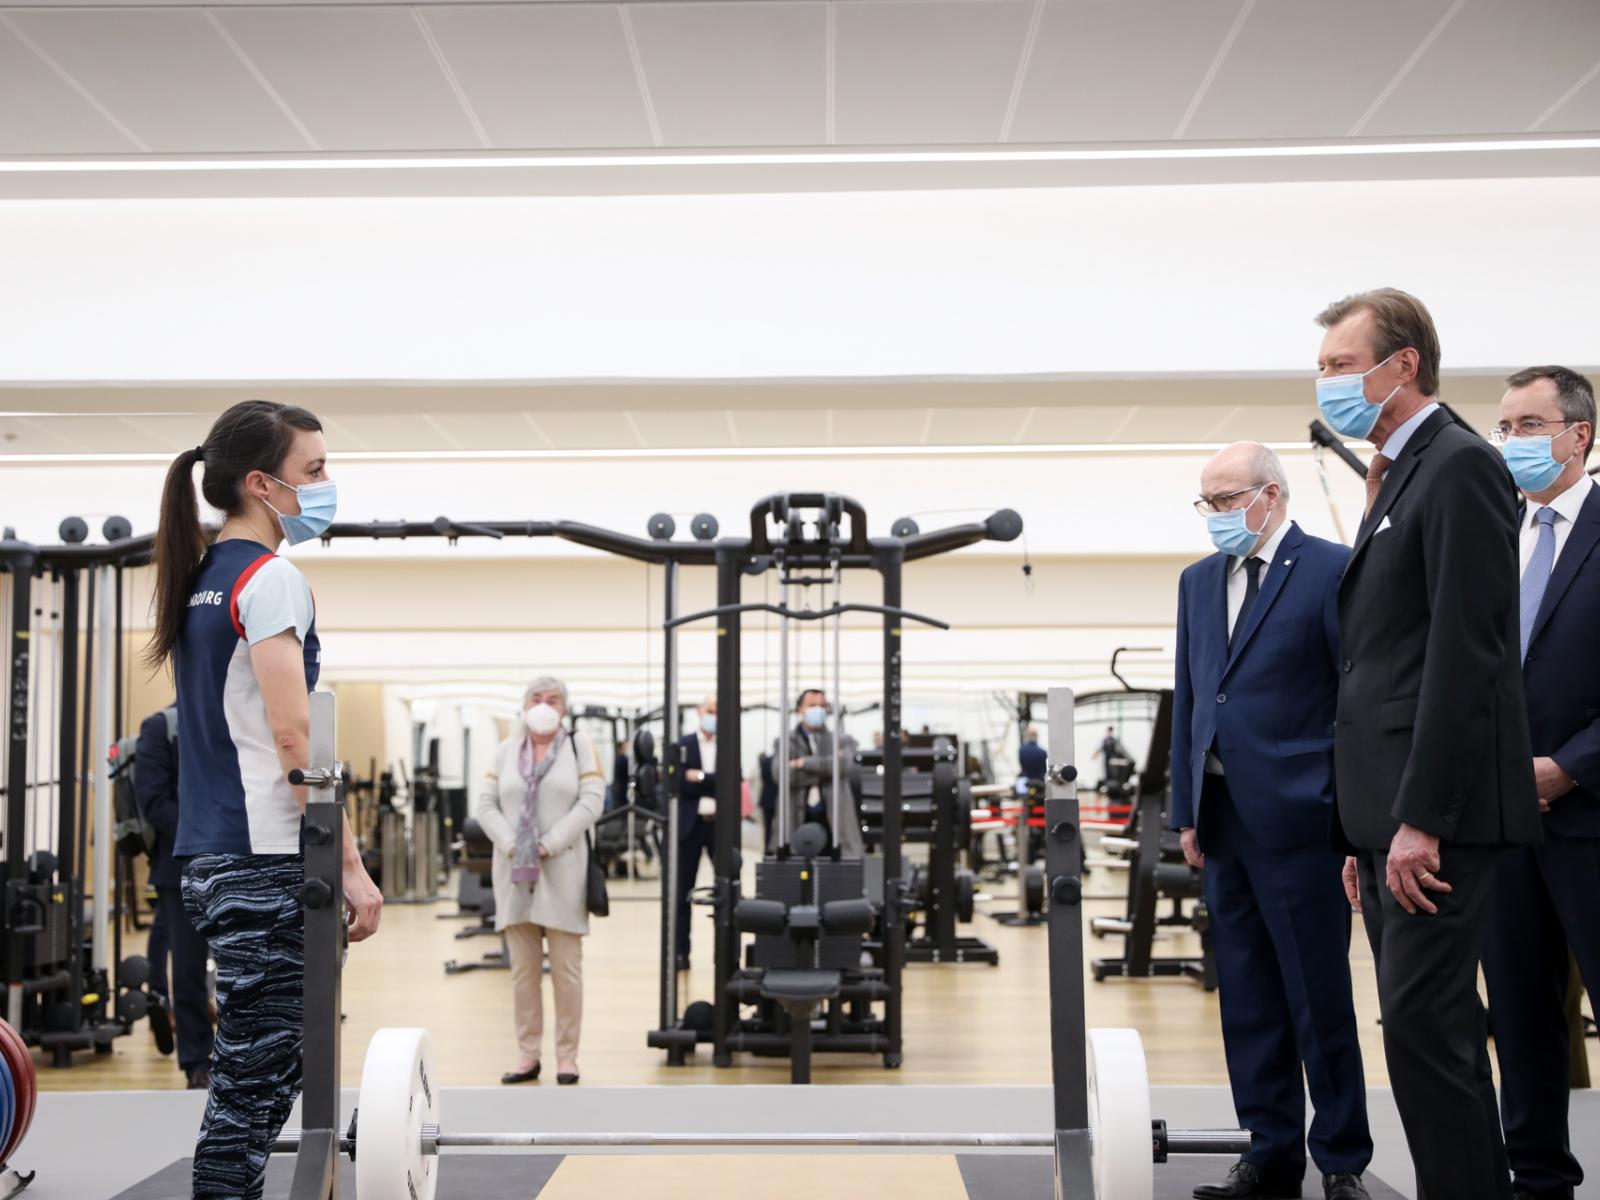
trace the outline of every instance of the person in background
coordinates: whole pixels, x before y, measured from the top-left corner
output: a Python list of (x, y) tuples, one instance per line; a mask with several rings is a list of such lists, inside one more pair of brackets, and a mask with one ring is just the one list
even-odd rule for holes
[(1361, 911), (1374, 956), (1387, 1064), (1421, 1193), (1431, 1200), (1505, 1200), (1511, 1188), (1477, 982), (1478, 966), (1498, 892), (1495, 880), (1508, 847), (1536, 842), (1541, 830), (1520, 664), (1517, 494), (1505, 462), (1483, 438), (1463, 427), (1438, 403), (1440, 344), (1430, 313), (1414, 296), (1386, 287), (1338, 300), (1315, 318), (1325, 331), (1318, 355), (1317, 402), (1323, 418), (1342, 437), (1367, 439), (1377, 451), (1368, 463), (1366, 508), (1339, 591), (1341, 662), (1335, 749), (1335, 843), (1346, 849), (1345, 883), (1350, 904)]
[(1571, 1200), (1585, 1176), (1569, 1142), (1568, 1109), (1571, 1052), (1566, 1004), (1572, 956), (1596, 1014), (1600, 1014), (1600, 644), (1594, 633), (1600, 614), (1600, 488), (1584, 471), (1594, 440), (1597, 407), (1591, 382), (1580, 373), (1558, 366), (1541, 366), (1511, 375), (1491, 439), (1498, 444), (1526, 504), (1519, 531), (1522, 672), (1544, 838), (1542, 844), (1517, 846), (1504, 853), (1496, 876), (1483, 963), (1492, 1033), (1500, 1070), (1500, 1109), (1516, 1197), (1532, 1200)]
[(791, 836), (801, 821), (814, 821), (825, 826), (845, 857), (862, 857), (864, 844), (854, 798), (845, 781), (846, 763), (840, 763), (841, 781), (845, 793), (840, 800), (840, 830), (832, 829), (832, 780), (836, 750), (832, 734), (827, 725), (828, 703), (822, 689), (807, 689), (801, 693), (795, 708), (798, 721), (788, 734), (790, 808), (794, 818), (790, 828)]
[(680, 764), (683, 774), (679, 792), (679, 814), (677, 855), (677, 908), (675, 957), (677, 969), (687, 970), (690, 962), (692, 913), (690, 899), (702, 854), (714, 863), (716, 823), (716, 755), (717, 699), (709, 695), (697, 708), (697, 730), (680, 738)]
[(605, 779), (600, 753), (588, 734), (563, 727), (568, 707), (567, 685), (548, 674), (535, 679), (524, 692), (523, 730), (502, 741), (473, 813), (495, 848), (492, 870), (496, 930), (504, 933), (510, 958), (514, 1022), (519, 1058), (501, 1082), (515, 1084), (539, 1079), (544, 1019), (542, 985), (544, 958), (549, 957), (556, 1016), (557, 1083), (568, 1086), (579, 1082), (578, 1053), (582, 1019), (582, 938), (588, 934), (587, 888), (589, 848), (586, 836), (603, 810)]
[(1041, 783), (1045, 781), (1048, 763), (1048, 754), (1039, 741), (1039, 732), (1037, 727), (1029, 725), (1025, 731), (1022, 743), (1019, 749), (1019, 763), (1022, 776), (1027, 780)]
[(210, 1063), (214, 1038), (207, 984), (208, 945), (205, 937), (194, 929), (185, 910), (182, 893), (182, 861), (172, 856), (179, 829), (178, 747), (175, 737), (177, 711), (168, 708), (149, 715), (141, 722), (136, 749), (135, 788), (139, 810), (156, 832), (148, 881), (157, 894), (156, 909), (171, 962), (171, 991), (166, 990), (166, 956), (157, 964), (154, 948), (151, 954), (153, 976), (171, 1001), (176, 1030), (177, 1062), (191, 1090), (208, 1090), (211, 1082)]
[[(315, 540), (334, 520), (337, 485), (327, 476), (327, 444), (316, 416), (296, 406), (250, 399), (219, 415), (202, 444), (175, 457), (164, 481), (156, 543), (155, 623), (145, 661), (153, 669), (172, 667), (182, 736), (178, 828), (171, 854), (183, 860), (182, 892), (189, 921), (206, 939), (216, 967), (217, 1028), (213, 1047), (210, 1088), (192, 1163), (194, 1200), (261, 1196), (268, 1155), (301, 1089), (304, 982), (301, 831), (308, 789), (288, 783), (291, 772), (309, 767), (309, 695), (320, 675), (320, 649), (314, 601), (306, 578), (276, 547)], [(367, 874), (348, 822), (342, 846), (344, 890), (352, 944), (374, 935), (381, 921), (382, 897)], [(194, 482), (195, 467), (202, 468), (201, 494), (225, 519), (212, 541), (203, 527)]]
[[(1203, 468), (1197, 502), (1216, 553), (1187, 568), (1180, 579), (1171, 756), (1171, 819), (1190, 867), (1204, 868), (1204, 891), (1217, 967), (1224, 1046), (1237, 1119), (1251, 1131), (1251, 1147), (1223, 1183), (1195, 1188), (1197, 1200), (1300, 1197), (1308, 1145), (1328, 1200), (1366, 1200), (1361, 1178), (1373, 1154), (1348, 955), (1352, 916), (1341, 882), (1343, 859), (1330, 844), (1333, 724), (1341, 662), (1335, 600), (1349, 551), (1340, 545), (1307, 535), (1288, 518), (1289, 483), (1276, 453), (1249, 441), (1223, 449)], [(1315, 1107), (1308, 1137), (1305, 1122), (1306, 1086)]]

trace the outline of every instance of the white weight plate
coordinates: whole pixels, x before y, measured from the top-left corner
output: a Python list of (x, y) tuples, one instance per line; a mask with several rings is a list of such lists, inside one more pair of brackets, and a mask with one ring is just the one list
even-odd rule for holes
[(1138, 1031), (1131, 1029), (1090, 1029), (1087, 1036), (1087, 1085), (1093, 1181), (1095, 1200), (1152, 1200), (1154, 1191), (1152, 1125), (1146, 1060)]
[(422, 1125), (440, 1123), (440, 1096), (435, 1080), (431, 1037), (421, 1028), (384, 1028), (375, 1033), (368, 1047), (361, 1078), (356, 1139), (356, 1181), (359, 1200), (434, 1200), (439, 1163), (438, 1155), (422, 1153)]

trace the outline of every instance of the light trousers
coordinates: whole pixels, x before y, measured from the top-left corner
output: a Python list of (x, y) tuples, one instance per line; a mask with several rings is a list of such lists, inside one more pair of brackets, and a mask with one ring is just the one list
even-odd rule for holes
[(549, 954), (556, 1020), (556, 1047), (558, 1063), (576, 1061), (582, 1024), (582, 936), (529, 923), (508, 924), (504, 931), (510, 960), (515, 1030), (520, 1054), (529, 1061), (540, 1061), (544, 1021), (542, 985), (544, 957)]

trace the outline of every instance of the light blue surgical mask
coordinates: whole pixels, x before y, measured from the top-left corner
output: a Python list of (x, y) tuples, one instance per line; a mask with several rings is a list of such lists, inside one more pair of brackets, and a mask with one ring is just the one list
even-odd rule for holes
[(1364, 377), (1381, 367), (1393, 358), (1393, 354), (1367, 371), (1317, 379), (1315, 385), (1319, 409), (1331, 427), (1342, 436), (1354, 438), (1366, 438), (1378, 422), (1382, 409), (1399, 390), (1398, 386), (1379, 404), (1368, 403), (1364, 388)]
[[(1500, 448), (1517, 486), (1526, 493), (1540, 493), (1553, 484), (1571, 460), (1555, 460), (1553, 453), (1553, 438), (1548, 435), (1530, 437), (1508, 437)], [(1562, 437), (1576, 426), (1571, 426), (1555, 437)]]
[(1249, 529), (1247, 515), (1267, 485), (1263, 483), (1249, 503), (1240, 508), (1221, 513), (1207, 515), (1206, 520), (1209, 534), (1214, 546), (1224, 554), (1242, 557), (1250, 553), (1266, 528), (1267, 520), (1263, 520), (1261, 528), (1256, 530)]
[(809, 706), (804, 711), (803, 718), (806, 726), (814, 730), (819, 730), (825, 727), (827, 714), (825, 706)]
[(700, 731), (710, 736), (714, 736), (717, 730), (717, 718), (715, 713), (704, 713), (699, 718), (699, 725)]
[(293, 546), (319, 537), (332, 525), (337, 509), (337, 485), (333, 480), (295, 486), (269, 476), (283, 487), (292, 487), (296, 494), (300, 510), (299, 514), (285, 514), (267, 502), (267, 506), (277, 515), (285, 538)]

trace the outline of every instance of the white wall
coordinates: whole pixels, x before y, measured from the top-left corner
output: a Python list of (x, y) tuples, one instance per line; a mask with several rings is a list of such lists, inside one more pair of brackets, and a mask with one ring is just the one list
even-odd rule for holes
[(1311, 368), (1315, 346), (1310, 318), (1325, 302), (1358, 288), (1393, 282), (1426, 298), (1449, 337), (1446, 353), (1453, 368), (1507, 368), (1533, 361), (1594, 362), (1595, 291), (1582, 285), (1600, 263), (1600, 179), (1569, 178), (784, 195), (511, 199), (2, 202), (0, 213), (0, 380), (510, 379), (1299, 371)]

